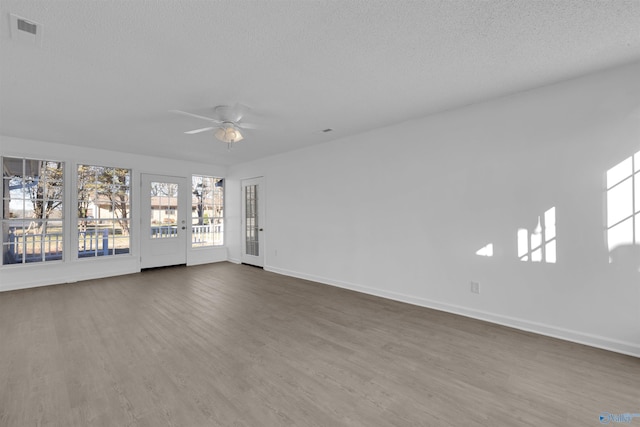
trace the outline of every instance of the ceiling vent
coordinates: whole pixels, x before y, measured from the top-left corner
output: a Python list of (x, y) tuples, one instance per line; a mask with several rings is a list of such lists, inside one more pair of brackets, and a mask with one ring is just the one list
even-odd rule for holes
[(24, 31), (32, 34), (35, 35), (37, 34), (37, 25), (34, 23), (32, 23), (22, 19), (18, 19), (17, 24), (18, 30)]
[(42, 32), (43, 28), (42, 25), (22, 17), (10, 13), (11, 33), (11, 39), (24, 44), (34, 45), (41, 48), (42, 36)]
[(332, 132), (334, 130), (331, 128), (325, 128), (327, 129), (323, 129), (312, 132), (313, 133), (311, 134), (320, 135)]

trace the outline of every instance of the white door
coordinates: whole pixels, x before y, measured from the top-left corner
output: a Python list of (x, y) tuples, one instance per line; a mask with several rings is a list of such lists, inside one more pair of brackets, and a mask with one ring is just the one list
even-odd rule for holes
[(265, 209), (263, 177), (242, 180), (242, 255), (241, 259), (242, 263), (263, 267), (264, 263), (264, 227)]
[(188, 203), (191, 192), (186, 178), (159, 175), (141, 174), (141, 268), (149, 268), (174, 265), (186, 264), (187, 236), (188, 231), (187, 216), (190, 211)]

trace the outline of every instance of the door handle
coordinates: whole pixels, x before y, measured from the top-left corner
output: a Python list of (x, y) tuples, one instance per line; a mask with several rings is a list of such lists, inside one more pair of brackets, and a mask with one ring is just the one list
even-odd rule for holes
[(182, 226), (181, 229), (184, 230), (187, 228), (184, 226)]
[(259, 231), (263, 231), (263, 228), (259, 228)]

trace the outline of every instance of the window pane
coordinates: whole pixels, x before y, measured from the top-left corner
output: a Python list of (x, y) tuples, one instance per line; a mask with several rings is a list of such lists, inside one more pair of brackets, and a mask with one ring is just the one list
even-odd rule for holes
[(27, 227), (29, 222), (28, 222), (18, 220), (6, 221), (3, 224), (3, 264), (12, 264), (24, 262), (24, 241), (23, 236)]
[(15, 246), (9, 243), (5, 243), (2, 245), (3, 263), (5, 265), (14, 264), (23, 262), (22, 261), (21, 257), (15, 257)]
[[(110, 230), (108, 236), (107, 235), (108, 238), (103, 240), (103, 252), (107, 253), (107, 254), (111, 255), (115, 254), (115, 236), (112, 232), (112, 230)], [(106, 244), (106, 249), (105, 247)]]
[(32, 217), (32, 212), (30, 211), (27, 212), (25, 204), (25, 200), (21, 199), (9, 198), (11, 199), (5, 199), (4, 202), (5, 206), (9, 206), (8, 212), (9, 216), (7, 218), (5, 212), (5, 219), (19, 218)]
[[(115, 253), (115, 243), (114, 239), (116, 235), (113, 221), (103, 220), (101, 224), (84, 227), (83, 221), (79, 221), (78, 242), (79, 257), (112, 255)], [(130, 238), (124, 237), (128, 240)]]
[(45, 260), (62, 259), (63, 249), (63, 221), (54, 221), (50, 220), (46, 222), (46, 227), (43, 231), (43, 251), (45, 252)]
[(96, 231), (95, 224), (89, 223), (88, 221), (78, 220), (78, 257), (95, 256), (96, 254)]
[(61, 201), (42, 199), (38, 199), (34, 200), (25, 200), (25, 213), (30, 215), (29, 217), (36, 219), (48, 219), (46, 218), (61, 219), (63, 216), (63, 206)]
[(633, 244), (633, 227), (632, 218), (631, 218), (613, 227), (608, 230), (608, 246), (610, 252), (615, 248), (620, 245)]
[(100, 256), (109, 255), (109, 233), (108, 229), (101, 228), (95, 230), (96, 244), (97, 255)]
[(196, 247), (199, 246), (208, 246), (213, 245), (213, 225), (209, 223), (201, 225), (198, 224), (192, 225), (192, 246)]
[(214, 245), (223, 245), (224, 243), (224, 227), (223, 222), (224, 222), (223, 218), (217, 218), (214, 222)]
[(5, 157), (3, 160), (3, 164), (4, 176), (19, 176), (19, 177), (23, 176), (24, 171), (23, 170), (23, 159)]
[(116, 235), (115, 239), (114, 240), (114, 248), (115, 254), (126, 254), (130, 252), (130, 240), (128, 237), (124, 237)]
[(128, 237), (130, 235), (131, 225), (131, 220), (125, 219), (117, 219), (114, 224), (114, 234), (118, 236)]
[(607, 171), (607, 188), (610, 188), (617, 183), (628, 177), (632, 174), (632, 157), (627, 158), (618, 164)]
[(20, 244), (24, 252), (25, 262), (39, 262), (43, 261), (43, 235), (45, 231), (43, 227), (45, 226), (44, 221), (30, 221), (29, 223), (25, 223), (26, 226), (22, 235)]
[(607, 226), (609, 227), (614, 224), (631, 215), (632, 213), (632, 182), (630, 178), (615, 187), (607, 191)]
[(63, 217), (63, 206), (61, 201), (52, 203), (50, 200), (51, 205), (47, 209), (49, 210), (48, 219), (62, 219)]

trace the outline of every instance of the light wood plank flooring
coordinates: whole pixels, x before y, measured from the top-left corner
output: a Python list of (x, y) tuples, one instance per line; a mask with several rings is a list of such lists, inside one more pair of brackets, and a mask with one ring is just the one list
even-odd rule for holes
[[(640, 359), (540, 336), (466, 318), (279, 275), (248, 266), (224, 263), (201, 266), (158, 269), (132, 275), (0, 294), (0, 425), (4, 427), (45, 426), (450, 426), (597, 426), (599, 413), (640, 413)], [(630, 424), (640, 426), (638, 417)]]

